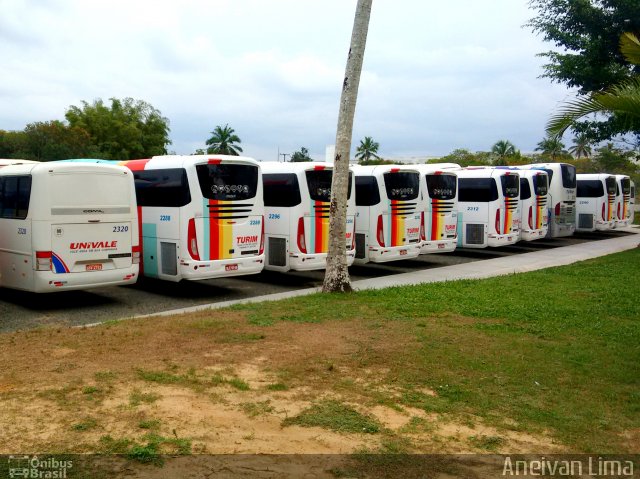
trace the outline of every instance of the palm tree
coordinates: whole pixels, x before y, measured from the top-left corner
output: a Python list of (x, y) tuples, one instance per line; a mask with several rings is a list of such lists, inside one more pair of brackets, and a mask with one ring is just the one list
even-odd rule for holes
[(539, 142), (536, 147), (534, 151), (541, 151), (542, 154), (550, 157), (553, 162), (561, 155), (566, 153), (565, 146), (559, 138), (551, 136), (544, 139)]
[(498, 158), (494, 163), (498, 165), (507, 165), (506, 157), (516, 155), (517, 151), (516, 147), (510, 141), (506, 140), (500, 140), (493, 145), (491, 150)]
[(323, 292), (346, 292), (352, 290), (347, 264), (345, 245), (346, 229), (346, 217), (349, 171), (349, 157), (351, 148), (354, 116), (372, 5), (372, 0), (358, 0), (355, 14), (349, 51), (343, 79), (338, 118), (330, 207), (329, 246), (323, 288)]
[[(559, 113), (551, 118), (547, 125), (547, 133), (552, 136), (560, 136), (573, 125), (576, 120), (590, 114), (597, 113), (613, 114), (622, 120), (637, 126), (640, 119), (640, 76), (636, 76), (627, 81), (616, 85), (603, 92), (592, 92), (587, 98), (581, 98), (568, 102), (561, 108)], [(621, 36), (620, 45), (621, 52), (628, 61), (636, 65), (640, 65), (640, 40), (633, 33), (625, 33)]]
[(591, 142), (585, 133), (581, 133), (573, 139), (574, 144), (568, 151), (578, 159), (583, 157), (587, 158), (592, 154)]
[(379, 143), (374, 141), (372, 137), (366, 136), (360, 142), (360, 144), (357, 148), (355, 157), (359, 162), (368, 161), (372, 159), (381, 159), (377, 154), (379, 147)]
[(227, 125), (223, 127), (217, 125), (212, 133), (211, 131), (212, 137), (206, 141), (206, 145), (208, 145), (207, 152), (209, 154), (220, 154), (236, 156), (243, 151), (241, 147), (236, 144), (241, 143), (240, 138), (235, 134), (235, 130)]

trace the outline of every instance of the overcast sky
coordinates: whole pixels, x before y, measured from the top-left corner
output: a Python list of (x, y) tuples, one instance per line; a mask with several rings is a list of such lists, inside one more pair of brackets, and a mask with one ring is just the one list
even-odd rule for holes
[[(305, 145), (315, 159), (323, 159), (326, 145), (334, 143), (339, 99), (355, 9), (356, 0), (91, 0), (0, 0), (0, 129), (21, 130), (29, 122), (62, 119), (67, 108), (87, 100), (132, 97), (150, 103), (170, 120), (171, 151), (187, 155), (202, 147), (216, 125), (229, 124), (241, 138), (245, 154), (263, 160), (276, 160), (278, 152), (290, 153)], [(386, 157), (444, 155), (456, 148), (487, 150), (499, 139), (508, 139), (524, 152), (531, 151), (544, 136), (544, 124), (559, 102), (574, 96), (564, 87), (540, 78), (542, 61), (536, 54), (551, 48), (523, 25), (534, 15), (524, 0), (374, 0), (354, 126), (354, 148), (366, 134), (380, 143), (380, 153)]]

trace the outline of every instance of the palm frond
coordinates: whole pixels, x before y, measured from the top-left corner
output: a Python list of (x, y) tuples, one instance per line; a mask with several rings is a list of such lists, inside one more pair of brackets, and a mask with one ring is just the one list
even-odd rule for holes
[(627, 32), (622, 34), (620, 41), (620, 49), (625, 58), (630, 62), (640, 66), (640, 41), (637, 36), (629, 32)]

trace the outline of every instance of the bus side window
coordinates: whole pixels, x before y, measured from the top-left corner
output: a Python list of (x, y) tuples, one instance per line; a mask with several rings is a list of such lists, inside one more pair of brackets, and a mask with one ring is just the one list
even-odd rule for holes
[(356, 176), (355, 180), (356, 186), (356, 206), (372, 206), (380, 203), (380, 197), (377, 180), (374, 176)]
[(5, 176), (0, 179), (0, 217), (11, 219), (26, 219), (28, 212), (31, 189), (31, 176)]

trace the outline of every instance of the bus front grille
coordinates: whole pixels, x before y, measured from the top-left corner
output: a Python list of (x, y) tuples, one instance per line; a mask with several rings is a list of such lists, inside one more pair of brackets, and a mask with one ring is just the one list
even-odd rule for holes
[(269, 265), (276, 266), (286, 266), (286, 238), (281, 238), (269, 237), (268, 249), (269, 247), (268, 259)]
[(484, 243), (484, 224), (466, 224), (466, 243), (474, 245), (480, 245)]
[(163, 274), (175, 276), (177, 275), (177, 260), (176, 245), (173, 243), (161, 242), (161, 271)]
[(360, 234), (356, 234), (356, 258), (365, 258), (366, 248), (366, 235), (361, 233)]
[(578, 227), (582, 229), (592, 229), (593, 227), (593, 215), (591, 214), (579, 214), (578, 217)]

